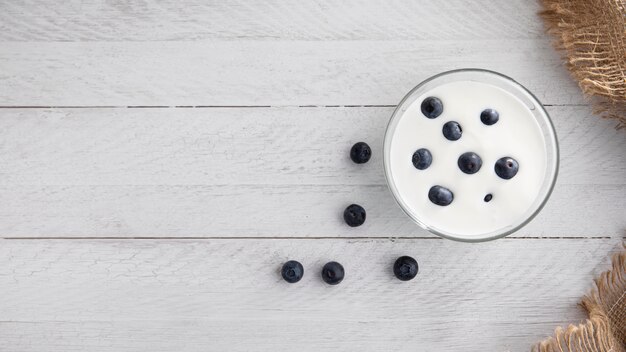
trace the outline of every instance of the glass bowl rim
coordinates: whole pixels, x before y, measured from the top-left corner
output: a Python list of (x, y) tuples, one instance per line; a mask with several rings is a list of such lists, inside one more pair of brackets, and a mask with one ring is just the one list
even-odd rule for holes
[[(456, 241), (473, 243), (489, 241), (505, 237), (521, 229), (534, 219), (547, 203), (555, 187), (560, 165), (560, 153), (557, 135), (551, 118), (537, 97), (524, 86), (510, 77), (495, 71), (477, 68), (465, 68), (441, 72), (424, 80), (414, 87), (403, 97), (394, 110), (386, 126), (383, 142), (383, 166), (386, 183), (396, 202), (406, 215), (422, 228), (440, 237)], [(460, 73), (466, 73), (482, 75), (490, 75), (509, 83), (528, 95), (534, 104), (543, 114), (545, 125), (539, 122), (542, 133), (550, 137), (551, 143), (549, 144), (546, 137), (546, 149), (554, 154), (554, 161), (549, 163), (545, 179), (540, 191), (543, 198), (536, 208), (526, 219), (515, 226), (505, 231), (496, 230), (488, 233), (488, 236), (472, 238), (461, 237), (442, 232), (429, 226), (408, 210), (401, 200), (391, 176), (390, 164), (387, 145), (390, 139), (391, 128), (398, 116), (399, 111), (403, 108), (405, 103), (421, 88), (432, 81), (442, 77)], [(550, 177), (548, 187), (544, 190), (547, 177)], [(537, 120), (537, 114), (533, 114)]]

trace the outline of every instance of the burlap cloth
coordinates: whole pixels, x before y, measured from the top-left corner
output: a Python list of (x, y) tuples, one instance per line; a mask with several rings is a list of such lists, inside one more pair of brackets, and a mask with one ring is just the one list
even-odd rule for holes
[(602, 116), (617, 119), (619, 128), (626, 127), (626, 0), (540, 0), (544, 8), (541, 14), (549, 32), (556, 37), (556, 46), (562, 50), (567, 61), (567, 67), (585, 94), (592, 99), (594, 110)]
[(596, 286), (589, 295), (583, 297), (581, 304), (590, 316), (584, 323), (577, 325), (571, 325), (565, 329), (558, 327), (553, 337), (549, 338), (534, 346), (533, 351), (546, 352), (601, 352), (626, 352), (626, 347), (626, 250), (613, 257), (611, 270), (602, 273), (596, 281)]
[[(566, 59), (568, 69), (577, 81), (585, 95), (591, 98), (595, 111), (605, 117), (617, 119), (619, 129), (626, 127), (626, 0), (540, 0), (544, 8), (540, 14), (545, 22), (548, 32), (555, 36), (557, 48), (563, 52)], [(602, 274), (596, 281), (596, 288), (588, 295), (583, 298), (581, 304), (590, 316), (584, 323), (556, 329), (554, 336), (543, 341), (533, 347), (533, 351), (546, 352), (626, 352), (626, 251), (614, 256), (612, 269)]]

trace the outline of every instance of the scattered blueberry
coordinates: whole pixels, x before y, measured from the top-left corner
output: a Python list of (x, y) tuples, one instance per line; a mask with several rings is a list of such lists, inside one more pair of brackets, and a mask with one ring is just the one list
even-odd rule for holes
[(479, 171), (482, 165), (482, 161), (480, 157), (476, 153), (472, 152), (466, 152), (459, 157), (457, 164), (461, 171), (467, 174), (473, 174)]
[(284, 280), (290, 283), (295, 283), (301, 280), (304, 274), (304, 270), (302, 264), (294, 260), (290, 260), (285, 263), (282, 267), (281, 273)]
[(413, 258), (408, 256), (401, 256), (395, 261), (393, 269), (394, 274), (399, 280), (404, 281), (408, 281), (414, 278), (417, 274), (419, 269), (417, 261)]
[(510, 179), (514, 177), (517, 173), (519, 169), (519, 165), (517, 161), (510, 157), (505, 157), (498, 159), (496, 163), (494, 168), (496, 173), (500, 178), (505, 179)]
[(437, 205), (446, 206), (452, 203), (454, 196), (450, 190), (446, 188), (441, 186), (436, 185), (431, 187), (429, 191), (428, 196), (431, 202)]
[(365, 222), (366, 218), (366, 212), (364, 208), (359, 205), (355, 204), (351, 204), (345, 209), (343, 214), (344, 220), (348, 225), (352, 227), (356, 227), (361, 225)]
[(368, 162), (371, 157), (371, 149), (367, 143), (363, 142), (358, 142), (352, 146), (350, 153), (350, 157), (352, 161), (358, 164), (362, 164)]
[(445, 138), (451, 141), (455, 141), (461, 138), (462, 134), (462, 129), (459, 123), (455, 121), (449, 121), (444, 124), (443, 127), (442, 131)]
[(443, 104), (439, 98), (433, 97), (428, 97), (422, 102), (421, 106), (421, 110), (424, 115), (429, 119), (433, 119), (439, 116), (443, 111)]
[(492, 125), (498, 122), (499, 118), (499, 114), (496, 110), (492, 109), (486, 109), (481, 113), (480, 118), (484, 125)]
[(492, 194), (488, 194), (484, 197), (484, 201), (486, 202), (490, 202), (492, 200), (493, 196)]
[(432, 161), (432, 155), (429, 150), (424, 148), (420, 148), (413, 154), (412, 158), (412, 162), (415, 168), (422, 170), (426, 169), (431, 165)]
[(344, 269), (342, 265), (336, 262), (332, 261), (324, 265), (321, 274), (322, 278), (327, 284), (332, 285), (336, 285), (340, 283), (344, 278), (345, 273)]

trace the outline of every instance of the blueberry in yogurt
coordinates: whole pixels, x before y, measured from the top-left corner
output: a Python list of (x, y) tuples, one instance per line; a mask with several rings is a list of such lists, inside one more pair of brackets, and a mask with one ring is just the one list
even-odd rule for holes
[(424, 170), (426, 169), (431, 165), (432, 161), (432, 155), (428, 149), (424, 148), (420, 148), (413, 154), (412, 158), (412, 162), (415, 168), (420, 170)]
[(442, 130), (443, 134), (445, 138), (451, 141), (455, 141), (461, 138), (462, 134), (462, 130), (461, 126), (458, 122), (454, 121), (449, 121), (444, 124)]
[(428, 197), (431, 202), (437, 205), (442, 206), (446, 206), (452, 203), (454, 196), (452, 192), (448, 189), (438, 185), (436, 185), (431, 187), (428, 193)]
[(519, 169), (519, 165), (517, 161), (510, 157), (504, 157), (497, 160), (494, 167), (496, 173), (500, 178), (508, 180), (514, 177), (517, 173)]
[(438, 98), (434, 97), (429, 97), (424, 99), (421, 105), (421, 111), (427, 118), (432, 119), (436, 118), (443, 113), (443, 105), (442, 101)]
[(482, 165), (482, 159), (476, 153), (472, 152), (466, 152), (459, 157), (457, 163), (461, 171), (467, 174), (473, 174), (479, 171)]
[(499, 114), (496, 110), (492, 109), (486, 109), (481, 113), (480, 118), (482, 123), (489, 126), (494, 125), (499, 119)]

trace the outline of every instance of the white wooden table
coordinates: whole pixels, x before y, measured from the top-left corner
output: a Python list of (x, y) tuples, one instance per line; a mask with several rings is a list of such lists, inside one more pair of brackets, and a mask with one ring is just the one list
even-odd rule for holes
[[(0, 6), (0, 237), (0, 351), (526, 351), (558, 325), (578, 321), (585, 316), (576, 303), (591, 287), (593, 277), (607, 268), (609, 254), (620, 249), (626, 230), (626, 132), (614, 130), (615, 123), (594, 116), (542, 30), (536, 3), (524, 0), (376, 1), (195, 1), (4, 0)], [(395, 104), (418, 82), (438, 72), (463, 67), (480, 67), (505, 73), (531, 89), (546, 106), (555, 123), (561, 145), (561, 174), (547, 208), (530, 224), (508, 239), (482, 244), (464, 244), (436, 238), (413, 224), (394, 202), (385, 185), (381, 162), (382, 133)], [(415, 281), (403, 283), (391, 276), (391, 265), (398, 255), (417, 257), (421, 272)], [(347, 278), (337, 287), (326, 286), (319, 278), (320, 267), (331, 259), (344, 264)], [(281, 280), (278, 270), (286, 259), (297, 259), (305, 265), (305, 279), (292, 286)], [(366, 207), (368, 219), (363, 227), (350, 228), (341, 221), (342, 209), (353, 201)], [(366, 140), (374, 149), (370, 163), (356, 166), (347, 158), (351, 144)]]

